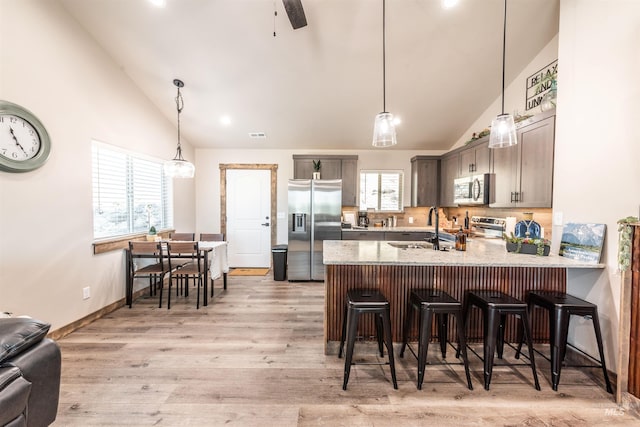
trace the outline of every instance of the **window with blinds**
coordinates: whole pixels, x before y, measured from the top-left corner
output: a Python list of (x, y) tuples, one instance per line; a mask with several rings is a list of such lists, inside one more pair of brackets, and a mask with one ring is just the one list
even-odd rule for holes
[(360, 202), (359, 206), (360, 210), (373, 209), (377, 211), (390, 212), (401, 212), (403, 208), (403, 171), (391, 170), (362, 170), (360, 174)]
[(93, 217), (94, 239), (100, 239), (147, 232), (152, 225), (158, 230), (173, 227), (173, 196), (172, 179), (163, 175), (163, 161), (123, 150), (94, 140), (92, 144)]

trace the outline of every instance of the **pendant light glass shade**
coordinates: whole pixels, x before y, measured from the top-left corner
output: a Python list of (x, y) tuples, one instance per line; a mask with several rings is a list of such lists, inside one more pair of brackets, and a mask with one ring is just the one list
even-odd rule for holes
[(387, 147), (397, 144), (395, 127), (393, 115), (387, 112), (382, 112), (375, 116), (373, 137), (373, 141), (372, 143), (374, 147)]
[(180, 88), (184, 87), (184, 83), (178, 79), (174, 79), (173, 83), (177, 88), (177, 95), (175, 99), (177, 110), (177, 133), (178, 137), (176, 155), (172, 160), (165, 162), (163, 168), (166, 175), (173, 178), (194, 178), (195, 166), (183, 158), (182, 154), (180, 138), (180, 115), (184, 105), (182, 96), (180, 92)]
[(516, 128), (513, 116), (509, 114), (505, 114), (504, 109), (505, 79), (505, 64), (506, 42), (506, 29), (507, 7), (507, 0), (504, 0), (504, 13), (503, 36), (502, 69), (502, 113), (493, 120), (491, 125), (489, 145), (490, 149), (509, 147), (517, 144)]
[(383, 32), (383, 112), (376, 115), (374, 123), (374, 128), (372, 144), (375, 147), (389, 147), (397, 144), (395, 125), (393, 114), (386, 111), (386, 48), (385, 27), (386, 7), (385, 0), (383, 0), (383, 20), (382, 24)]
[(509, 114), (499, 114), (492, 122), (489, 143), (489, 148), (502, 148), (511, 146), (517, 144), (516, 129), (513, 116)]
[(193, 178), (195, 171), (195, 166), (191, 163), (183, 159), (180, 151), (180, 155), (176, 154), (176, 158), (173, 159), (164, 163), (163, 167), (166, 175), (171, 177), (178, 178)]
[(557, 100), (557, 85), (556, 80), (552, 80), (551, 87), (547, 93), (543, 97), (540, 104), (540, 107), (543, 112), (551, 110), (556, 108)]

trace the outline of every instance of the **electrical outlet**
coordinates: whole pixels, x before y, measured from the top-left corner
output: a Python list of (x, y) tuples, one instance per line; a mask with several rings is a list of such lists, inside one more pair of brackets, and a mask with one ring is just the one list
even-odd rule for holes
[(408, 220), (409, 224), (413, 224), (414, 223), (414, 219), (413, 217), (409, 217)]
[(85, 300), (90, 298), (90, 287), (84, 287), (83, 290), (83, 299), (85, 299)]

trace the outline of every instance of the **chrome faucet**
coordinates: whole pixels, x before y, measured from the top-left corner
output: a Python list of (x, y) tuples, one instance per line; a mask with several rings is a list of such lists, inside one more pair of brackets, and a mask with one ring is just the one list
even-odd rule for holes
[(433, 225), (432, 220), (432, 214), (435, 210), (435, 235), (432, 239), (433, 249), (438, 250), (440, 249), (439, 242), (439, 212), (437, 206), (432, 206), (429, 210), (428, 216), (428, 220), (427, 225), (432, 226)]

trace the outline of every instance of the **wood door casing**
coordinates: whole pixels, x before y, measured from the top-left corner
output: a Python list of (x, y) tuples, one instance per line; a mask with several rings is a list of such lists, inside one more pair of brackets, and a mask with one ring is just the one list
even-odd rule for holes
[[(267, 169), (271, 171), (270, 177), (271, 207), (271, 218), (276, 219), (277, 217), (277, 176), (278, 164), (219, 164), (220, 174), (220, 232), (228, 236), (226, 219), (227, 215), (227, 201), (226, 188), (227, 184), (226, 173), (228, 169)], [(274, 220), (271, 229), (271, 246), (275, 245), (277, 237), (277, 221)]]
[(631, 297), (629, 302), (631, 311), (630, 315), (629, 344), (628, 384), (628, 392), (640, 400), (640, 303), (640, 264), (640, 226), (635, 226), (633, 235), (632, 256), (632, 260), (630, 272), (631, 278)]

